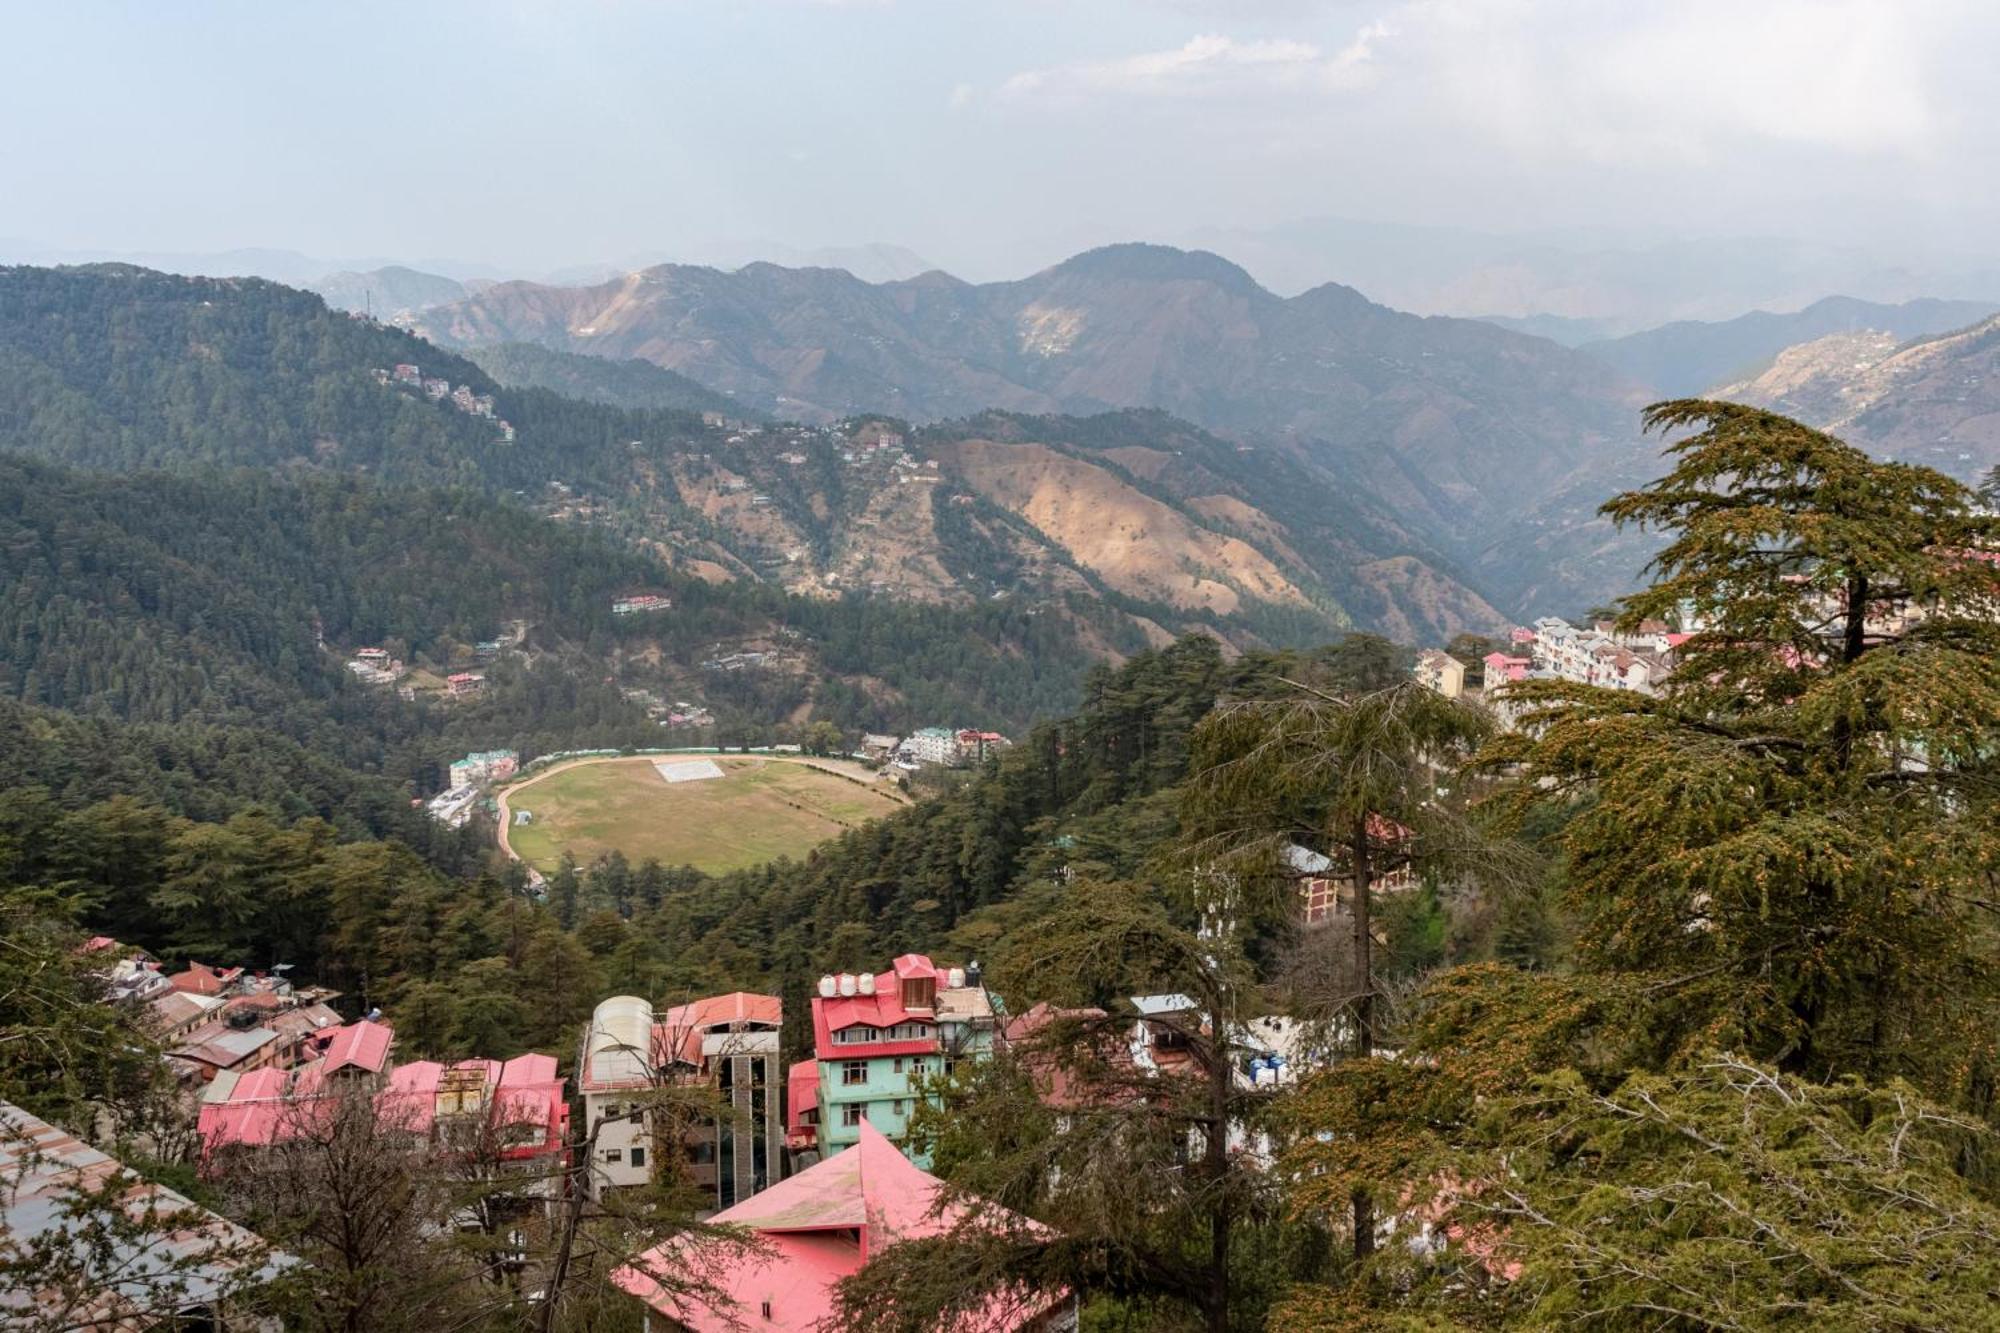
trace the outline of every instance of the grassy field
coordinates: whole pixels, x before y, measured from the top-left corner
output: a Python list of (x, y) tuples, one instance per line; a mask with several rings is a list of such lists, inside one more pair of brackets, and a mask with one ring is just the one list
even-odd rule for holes
[(548, 874), (566, 850), (583, 866), (615, 848), (635, 864), (652, 857), (667, 865), (689, 864), (713, 874), (755, 865), (786, 855), (797, 856), (846, 829), (895, 810), (901, 799), (805, 764), (752, 757), (718, 759), (725, 777), (669, 785), (645, 757), (587, 762), (535, 779), (507, 794), (510, 811), (530, 810), (533, 822), (507, 829), (513, 851), (530, 865)]

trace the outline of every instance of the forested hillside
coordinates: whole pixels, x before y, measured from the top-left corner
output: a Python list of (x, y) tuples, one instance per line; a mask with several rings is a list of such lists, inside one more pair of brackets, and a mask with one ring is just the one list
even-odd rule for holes
[(764, 413), (668, 369), (636, 358), (619, 361), (558, 351), (534, 344), (509, 343), (465, 349), (465, 355), (501, 384), (513, 388), (544, 388), (575, 399), (631, 409), (659, 409), (687, 412), (718, 411), (737, 419), (762, 420)]
[[(996, 436), (987, 417), (944, 427), (929, 449), (910, 454), (899, 424), (869, 417), (825, 427), (707, 426), (692, 408), (721, 402), (654, 365), (611, 363), (533, 348), (496, 349), (500, 380), (561, 388), (505, 387), (473, 363), (385, 325), (330, 310), (315, 296), (255, 280), (187, 279), (121, 266), (0, 270), (0, 446), (90, 468), (226, 466), (358, 473), (401, 485), (451, 485), (517, 498), (549, 514), (609, 529), (705, 579), (769, 583), (817, 598), (871, 596), (965, 607), (999, 596), (1028, 600), (1061, 619), (1101, 657), (1201, 629), (1244, 646), (1308, 643), (1353, 623), (1424, 638), (1495, 626), (1501, 616), (1430, 543), (1341, 476), (1278, 452), (1246, 453), (1158, 412), (1111, 420), (1011, 418)], [(1110, 526), (1045, 521), (1050, 507), (1119, 509)], [(1078, 447), (1092, 449), (1091, 469), (1051, 477), (1046, 452)], [(1177, 477), (1161, 477), (1168, 454), (1191, 456)], [(1079, 597), (1116, 612), (1072, 611)], [(982, 443), (977, 458), (943, 444)]]
[[(470, 491), (386, 488), (359, 478), (324, 475), (89, 473), (17, 459), (0, 459), (0, 697), (126, 722), (255, 728), (309, 747), (314, 754), (430, 791), (453, 753), (498, 744), (533, 752), (581, 746), (666, 744), (668, 737), (623, 690), (706, 701), (719, 719), (715, 733), (685, 740), (770, 741), (786, 719), (822, 718), (851, 731), (956, 722), (1017, 730), (1068, 707), (1090, 658), (1066, 619), (1003, 603), (949, 611), (866, 599), (810, 600), (754, 584), (710, 584), (670, 572), (657, 558), (596, 529), (558, 522)], [(342, 665), (354, 648), (383, 644), (431, 676), (478, 666), (490, 688), (474, 700), (409, 702), (360, 684)], [(672, 611), (634, 619), (612, 615), (611, 600), (633, 590), (669, 594)], [(751, 644), (769, 653), (766, 669), (717, 673), (704, 660)], [(507, 650), (481, 658), (474, 645), (506, 638)], [(1086, 603), (1074, 615), (1104, 614)]]

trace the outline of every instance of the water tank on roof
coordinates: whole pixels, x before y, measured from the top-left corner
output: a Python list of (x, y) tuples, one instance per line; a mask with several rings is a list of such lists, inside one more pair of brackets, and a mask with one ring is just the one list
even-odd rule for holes
[(839, 994), (844, 997), (852, 997), (857, 993), (858, 985), (857, 979), (853, 974), (843, 973), (839, 975)]
[(967, 985), (977, 988), (982, 984), (982, 969), (977, 960), (972, 960), (967, 965), (965, 971)]
[(961, 967), (954, 967), (948, 970), (947, 979), (947, 987), (954, 989), (963, 988), (966, 984), (966, 970)]
[(819, 979), (818, 988), (819, 995), (824, 998), (833, 998), (837, 992), (837, 980), (835, 976), (829, 974), (823, 976)]
[(634, 996), (614, 996), (600, 1003), (594, 1011), (586, 1052), (593, 1077), (600, 1080), (620, 1079), (646, 1076), (650, 1055), (653, 1010), (648, 1000)]
[(876, 979), (872, 973), (864, 973), (857, 976), (857, 992), (863, 996), (873, 996), (876, 991)]

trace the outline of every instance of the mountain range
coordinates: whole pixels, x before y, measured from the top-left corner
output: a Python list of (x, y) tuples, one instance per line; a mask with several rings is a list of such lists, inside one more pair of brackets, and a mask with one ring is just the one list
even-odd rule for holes
[(1639, 549), (1605, 541), (1591, 519), (1600, 500), (1646, 472), (1651, 454), (1635, 430), (1645, 391), (1587, 355), (1477, 321), (1403, 315), (1334, 283), (1282, 299), (1215, 254), (1124, 244), (1088, 252), (1020, 281), (971, 285), (941, 273), (873, 285), (844, 272), (757, 264), (732, 272), (667, 264), (587, 288), (508, 282), (419, 314), (410, 327), (449, 347), (525, 341), (564, 351), (651, 361), (777, 416), (823, 422), (872, 411), (923, 423), (987, 410), (1078, 415), (1135, 407), (1162, 409), (1251, 448), (1284, 452), (1450, 558), (1500, 607), (1583, 603), (1622, 592), (1638, 565)]
[(332, 311), (317, 297), (256, 279), (192, 279), (117, 266), (0, 270), (0, 446), (102, 470), (233, 468), (359, 474), (393, 486), (475, 488), (548, 518), (606, 529), (695, 579), (773, 587), (820, 599), (854, 596), (967, 610), (991, 604), (1050, 617), (1099, 656), (1113, 658), (1198, 628), (1242, 647), (1320, 642), (1354, 625), (1425, 640), (1503, 624), (1505, 617), (1443, 550), (1375, 497), (1294, 451), (1230, 441), (1157, 411), (1073, 416), (984, 413), (916, 427), (876, 414), (829, 425), (769, 424), (661, 368), (519, 346), (480, 351), (495, 373), (389, 325)]
[(1786, 348), (1833, 335), (1874, 332), (1888, 335), (1894, 342), (1963, 328), (2000, 312), (2000, 302), (1924, 298), (1892, 305), (1833, 295), (1793, 312), (1753, 311), (1729, 320), (1713, 322), (1681, 321), (1615, 339), (1584, 341), (1580, 350), (1666, 397), (1693, 396), (1754, 374)]
[(1876, 329), (1832, 334), (1787, 348), (1757, 373), (1716, 390), (1719, 396), (1769, 407), (1839, 434), (1844, 439), (1883, 456), (1926, 464), (1966, 481), (1979, 482), (2000, 465), (2000, 315), (1948, 333), (1905, 340)]

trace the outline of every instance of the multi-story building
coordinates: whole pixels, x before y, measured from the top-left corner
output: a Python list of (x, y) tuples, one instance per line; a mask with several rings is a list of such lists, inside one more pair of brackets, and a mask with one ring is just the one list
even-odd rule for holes
[(1447, 698), (1457, 698), (1463, 695), (1466, 671), (1464, 664), (1442, 650), (1428, 649), (1418, 653), (1414, 674), (1418, 682), (1427, 688)]
[(941, 967), (924, 955), (906, 954), (895, 959), (890, 970), (877, 974), (823, 976), (812, 1005), (818, 1078), (816, 1144), (826, 1157), (858, 1143), (864, 1121), (899, 1143), (903, 1138), (919, 1092), (915, 1085), (927, 1074), (950, 1071), (956, 1061), (985, 1058), (992, 1051), (995, 1029), (994, 1009), (976, 968)]
[(503, 781), (514, 776), (519, 768), (518, 753), (513, 750), (494, 750), (470, 753), (449, 765), (450, 787), (454, 789)]
[(590, 1185), (592, 1196), (649, 1182), (657, 1170), (658, 1135), (644, 1109), (647, 1091), (675, 1084), (698, 1083), (712, 1087), (729, 1112), (688, 1132), (683, 1148), (689, 1179), (713, 1194), (716, 1208), (727, 1208), (782, 1178), (786, 1137), (783, 1110), (785, 1072), (778, 1056), (782, 1006), (778, 997), (736, 992), (677, 1006), (656, 1015), (650, 1003), (636, 996), (614, 996), (599, 1005), (585, 1034), (578, 1074), (587, 1130), (595, 1133)]
[(913, 732), (903, 740), (898, 748), (898, 758), (908, 766), (943, 765), (957, 763), (961, 754), (956, 732), (944, 727), (926, 727)]

